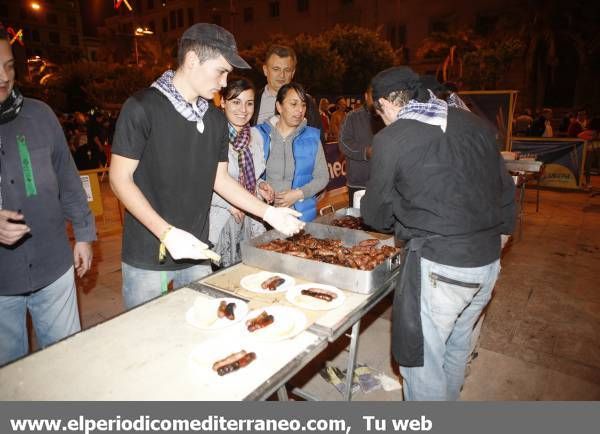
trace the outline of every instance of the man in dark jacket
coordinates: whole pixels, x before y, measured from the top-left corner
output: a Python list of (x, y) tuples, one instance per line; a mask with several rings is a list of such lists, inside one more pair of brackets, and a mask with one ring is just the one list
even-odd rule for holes
[(356, 191), (365, 189), (369, 176), (369, 160), (371, 152), (371, 146), (374, 134), (378, 132), (383, 126), (380, 117), (372, 113), (372, 103), (371, 88), (364, 93), (365, 100), (361, 107), (354, 110), (347, 115), (344, 120), (341, 127), (339, 137), (339, 148), (346, 158), (346, 175), (349, 201), (349, 205), (352, 206), (353, 200), (353, 196)]
[(406, 242), (406, 258), (394, 298), (392, 352), (399, 365), (404, 382), (404, 392), (406, 400), (457, 400), (464, 380), (465, 367), (469, 353), (473, 327), (490, 298), (500, 268), (499, 261), (501, 245), (513, 230), (515, 214), (514, 201), (514, 186), (496, 144), (494, 133), (478, 117), (467, 111), (448, 106), (446, 102), (431, 96), (420, 87), (418, 75), (406, 67), (394, 67), (379, 73), (372, 80), (374, 106), (387, 126), (374, 137), (371, 173), (366, 194), (361, 202), (361, 213), (366, 223), (377, 230), (395, 230), (396, 239)]
[[(92, 258), (91, 241), (96, 239), (94, 218), (88, 206), (86, 196), (66, 142), (61, 126), (51, 109), (41, 101), (23, 97), (14, 85), (15, 71), (14, 59), (5, 30), (0, 27), (0, 366), (26, 354), (29, 348), (25, 313), (30, 312), (38, 345), (44, 347), (80, 330), (74, 275), (74, 270), (81, 277), (90, 269)], [(71, 221), (76, 241), (72, 250), (65, 230), (65, 220)]]
[[(267, 80), (266, 86), (262, 89), (257, 91), (254, 104), (255, 108), (254, 113), (250, 121), (251, 125), (256, 125), (261, 123), (275, 115), (275, 101), (278, 90), (284, 85), (291, 82), (295, 73), (297, 62), (297, 58), (294, 50), (290, 47), (278, 45), (273, 45), (268, 49), (263, 67), (263, 72)], [(306, 111), (307, 125), (317, 128), (321, 131), (321, 143), (325, 143), (322, 123), (318, 108), (313, 98), (309, 95)]]

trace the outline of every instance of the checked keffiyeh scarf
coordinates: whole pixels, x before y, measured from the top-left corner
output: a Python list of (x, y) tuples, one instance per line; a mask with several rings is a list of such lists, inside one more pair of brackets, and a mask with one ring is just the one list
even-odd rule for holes
[(151, 86), (157, 89), (167, 97), (179, 114), (180, 113), (186, 120), (197, 122), (197, 130), (202, 134), (204, 130), (203, 118), (209, 107), (209, 104), (206, 100), (199, 96), (194, 104), (185, 100), (173, 84), (174, 71), (170, 70), (166, 70), (157, 80), (153, 82)]
[(234, 150), (238, 151), (239, 183), (248, 191), (254, 195), (256, 191), (256, 184), (255, 169), (250, 147), (251, 130), (248, 124), (243, 127), (239, 132), (228, 122), (229, 134), (229, 141)]
[(397, 119), (411, 119), (432, 125), (438, 125), (445, 133), (447, 125), (448, 104), (444, 101), (435, 97), (435, 95), (429, 89), (430, 99), (426, 102), (422, 102), (412, 99), (398, 111)]

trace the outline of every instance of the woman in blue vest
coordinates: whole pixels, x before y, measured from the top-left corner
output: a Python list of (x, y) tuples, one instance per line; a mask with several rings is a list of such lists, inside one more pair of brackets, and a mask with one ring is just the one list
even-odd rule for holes
[(323, 149), (320, 140), (320, 133), (318, 129), (308, 126), (305, 118), (307, 95), (302, 86), (297, 83), (292, 82), (281, 87), (277, 94), (275, 105), (277, 114), (257, 127), (263, 137), (266, 166), (265, 174), (267, 183), (272, 186), (275, 193), (275, 206), (292, 207), (303, 214), (301, 218), (304, 221), (311, 221), (317, 216), (317, 194), (325, 188), (329, 180), (329, 174)]

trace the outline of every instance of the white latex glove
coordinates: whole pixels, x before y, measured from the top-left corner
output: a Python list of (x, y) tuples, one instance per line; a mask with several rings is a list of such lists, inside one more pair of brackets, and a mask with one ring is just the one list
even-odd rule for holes
[(166, 232), (163, 242), (173, 259), (177, 260), (185, 258), (198, 260), (203, 259), (209, 259), (215, 262), (220, 262), (220, 256), (208, 249), (208, 245), (202, 242), (190, 233), (174, 227), (173, 227)]
[(296, 217), (302, 216), (299, 212), (290, 208), (276, 208), (272, 206), (269, 206), (264, 214), (263, 219), (267, 222), (274, 228), (287, 236), (293, 235), (299, 232), (303, 228), (305, 224)]

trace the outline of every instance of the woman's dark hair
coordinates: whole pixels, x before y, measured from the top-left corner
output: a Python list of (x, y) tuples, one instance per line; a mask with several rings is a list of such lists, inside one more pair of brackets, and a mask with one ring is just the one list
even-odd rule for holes
[(248, 79), (244, 77), (230, 77), (226, 87), (222, 89), (220, 93), (223, 100), (228, 101), (236, 98), (243, 92), (250, 89), (255, 92), (255, 87), (253, 83)]
[(283, 85), (279, 90), (276, 97), (276, 101), (282, 104), (287, 94), (291, 90), (295, 90), (299, 97), (302, 102), (307, 102), (307, 95), (305, 90), (301, 84), (294, 82), (290, 82), (290, 83)]
[(0, 22), (0, 40), (7, 40), (8, 42), (8, 33), (2, 24)]

